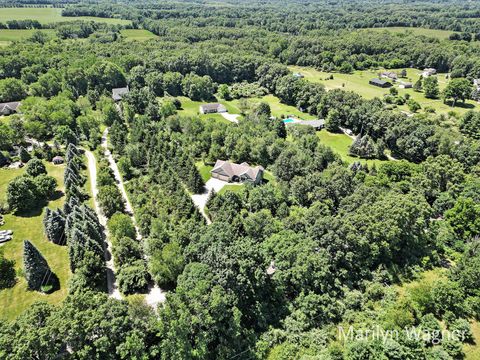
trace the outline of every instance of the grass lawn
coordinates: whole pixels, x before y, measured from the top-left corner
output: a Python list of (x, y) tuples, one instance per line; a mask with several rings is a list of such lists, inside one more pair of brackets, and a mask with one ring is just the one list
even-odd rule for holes
[[(419, 36), (423, 35), (424, 36), (431, 37), (439, 39), (448, 39), (453, 32), (447, 30), (429, 29), (425, 28), (405, 27), (382, 27), (378, 28), (369, 28), (364, 30), (367, 30), (380, 32), (384, 31), (401, 34), (406, 34), (410, 33)], [(364, 31), (363, 29), (359, 31)]]
[(23, 40), (28, 38), (32, 36), (36, 31), (40, 31), (43, 33), (47, 34), (49, 38), (53, 38), (55, 35), (55, 29), (42, 29), (38, 30), (30, 29), (0, 29), (0, 43), (5, 42), (6, 45), (13, 41)]
[(36, 20), (43, 24), (46, 24), (56, 22), (60, 22), (80, 20), (100, 22), (112, 24), (119, 24), (126, 25), (131, 24), (131, 20), (94, 17), (84, 16), (86, 17), (62, 17), (61, 14), (62, 9), (56, 8), (2, 8), (0, 12), (0, 22), (6, 22), (10, 20)]
[[(371, 78), (378, 77), (379, 70), (356, 71), (352, 74), (330, 73), (319, 71), (311, 67), (289, 66), (290, 70), (294, 72), (299, 72), (303, 74), (307, 80), (324, 84), (327, 90), (338, 88), (349, 91), (353, 91), (367, 99), (371, 99), (375, 97), (382, 98), (384, 95), (389, 93), (389, 89), (385, 89), (373, 86), (368, 83)], [(478, 104), (471, 100), (466, 102), (465, 106), (460, 104), (454, 108), (446, 104), (440, 99), (429, 99), (425, 98), (423, 93), (416, 92), (412, 89), (400, 89), (396, 85), (399, 95), (404, 95), (407, 93), (420, 104), (423, 108), (427, 106), (433, 107), (437, 113), (445, 113), (452, 111), (461, 114), (471, 109), (478, 109)], [(421, 73), (419, 69), (408, 68), (407, 71), (407, 77), (405, 80), (413, 83), (417, 81)], [(437, 75), (440, 90), (444, 89), (448, 82), (444, 74)], [(402, 105), (397, 108), (408, 111), (408, 105)], [(331, 74), (335, 78), (326, 80)], [(400, 72), (401, 68), (394, 71)]]
[(242, 191), (243, 191), (243, 185), (241, 184), (230, 184), (226, 185), (220, 190), (218, 194), (223, 194), (228, 191), (236, 192), (238, 193)]
[(132, 41), (144, 41), (152, 39), (158, 38), (158, 36), (147, 30), (141, 29), (125, 29), (120, 31), (121, 35), (127, 40)]
[[(15, 265), (18, 275), (23, 269), (23, 240), (27, 239), (31, 241), (44, 256), (53, 272), (57, 275), (60, 281), (60, 289), (49, 295), (27, 290), (26, 279), (21, 274), (17, 278), (17, 282), (14, 287), (0, 291), (0, 319), (12, 320), (36, 301), (43, 300), (55, 304), (63, 300), (67, 294), (67, 283), (71, 275), (67, 247), (53, 244), (46, 239), (43, 233), (42, 221), (45, 208), (43, 208), (28, 214), (18, 215), (9, 214), (5, 215), (5, 225), (0, 228), (13, 230), (14, 234), (13, 239), (2, 246), (6, 258), (15, 260)], [(0, 169), (0, 201), (5, 201), (7, 185), (11, 179), (22, 174), (24, 169), (13, 170), (5, 169)], [(56, 166), (48, 162), (47, 167), (48, 174), (55, 177), (58, 183), (57, 189), (63, 191), (63, 179), (64, 165)], [(48, 203), (48, 207), (53, 209), (62, 206), (64, 201), (64, 195)]]
[(464, 352), (466, 356), (465, 359), (468, 360), (476, 360), (480, 359), (480, 324), (478, 321), (475, 321), (471, 322), (471, 328), (474, 336), (475, 342), (475, 344), (464, 344), (463, 347)]
[(360, 159), (360, 158), (349, 155), (349, 148), (353, 141), (350, 137), (342, 133), (331, 133), (324, 129), (317, 132), (317, 136), (320, 138), (320, 142), (325, 145), (331, 148), (335, 152), (339, 154), (343, 161), (348, 163), (352, 163), (356, 161), (360, 161), (361, 163), (371, 165), (375, 164), (377, 167), (383, 163), (387, 162), (389, 160), (377, 160), (379, 159), (372, 160)]
[(204, 182), (206, 182), (211, 178), (211, 174), (210, 172), (213, 168), (213, 166), (207, 165), (202, 161), (199, 161), (195, 164)]
[[(199, 106), (206, 103), (205, 101), (193, 101), (187, 97), (181, 96), (177, 98), (182, 102), (182, 108), (178, 112), (179, 115), (188, 116), (198, 116), (202, 119), (207, 120), (214, 120), (230, 124), (232, 123), (227, 120), (220, 114), (200, 114), (199, 110)], [(227, 107), (228, 110), (233, 109)], [(221, 101), (222, 105), (225, 102)]]

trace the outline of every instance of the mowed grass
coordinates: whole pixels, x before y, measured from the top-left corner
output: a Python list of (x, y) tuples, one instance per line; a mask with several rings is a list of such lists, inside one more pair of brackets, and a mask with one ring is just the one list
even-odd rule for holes
[(53, 38), (55, 35), (55, 29), (42, 29), (38, 30), (32, 29), (0, 29), (0, 42), (7, 42), (22, 40), (26, 39), (32, 36), (35, 32), (39, 31), (47, 35), (48, 37)]
[(336, 153), (340, 156), (343, 161), (349, 164), (354, 162), (358, 162), (372, 166), (374, 163), (376, 167), (384, 163), (390, 160), (380, 160), (376, 159), (372, 160), (363, 159), (349, 155), (349, 149), (354, 140), (345, 134), (341, 133), (331, 133), (324, 129), (320, 130), (322, 131), (317, 131), (317, 136), (319, 137), (321, 144), (325, 145), (329, 147)]
[[(332, 73), (322, 72), (310, 67), (290, 66), (290, 70), (294, 72), (299, 72), (304, 75), (306, 80), (324, 84), (327, 90), (338, 89), (355, 92), (367, 99), (380, 98), (389, 93), (389, 89), (380, 88), (369, 84), (369, 80), (378, 77), (381, 70), (356, 71), (352, 74)], [(407, 93), (421, 105), (422, 109), (428, 106), (433, 108), (438, 113), (447, 113), (451, 111), (462, 114), (472, 109), (478, 110), (478, 105), (476, 102), (469, 100), (464, 105), (460, 103), (454, 108), (448, 104), (444, 104), (441, 99), (427, 99), (422, 92), (416, 92), (412, 89), (400, 89), (395, 83), (394, 86), (398, 91), (399, 95), (403, 96)], [(420, 78), (421, 70), (417, 69), (407, 68), (407, 78), (401, 80), (414, 83)], [(440, 90), (442, 90), (447, 86), (448, 80), (445, 74), (436, 75), (438, 80)], [(397, 106), (401, 110), (408, 111), (408, 105)], [(391, 70), (399, 73), (402, 69)], [(330, 75), (333, 75), (333, 79), (329, 79)]]
[[(13, 239), (2, 246), (6, 258), (15, 260), (15, 267), (19, 275), (15, 286), (8, 289), (0, 290), (0, 319), (7, 320), (12, 320), (29, 307), (36, 301), (43, 300), (53, 304), (61, 302), (67, 294), (67, 284), (71, 275), (67, 247), (56, 245), (48, 241), (44, 235), (42, 221), (45, 208), (41, 208), (28, 214), (19, 215), (5, 214), (5, 224), (0, 229), (6, 229), (13, 230)], [(25, 278), (21, 275), (23, 271), (23, 242), (26, 239), (30, 240), (44, 256), (53, 272), (57, 275), (60, 281), (60, 289), (51, 294), (46, 295), (38, 292), (28, 290)], [(15, 177), (24, 173), (24, 169), (13, 170), (7, 169), (0, 169), (0, 201), (5, 201), (8, 183)], [(48, 174), (56, 178), (58, 184), (57, 189), (63, 192), (63, 179), (64, 165), (55, 165), (48, 163), (47, 168)], [(63, 195), (57, 199), (49, 202), (47, 206), (52, 209), (63, 206), (64, 197)]]
[(239, 184), (229, 184), (224, 186), (224, 187), (217, 193), (221, 195), (226, 193), (227, 191), (239, 193), (243, 191), (243, 184)]
[(1, 8), (0, 13), (0, 22), (4, 23), (10, 20), (36, 20), (43, 24), (58, 22), (73, 21), (79, 20), (100, 22), (105, 23), (127, 25), (131, 24), (131, 20), (94, 17), (84, 16), (86, 17), (62, 17), (61, 15), (62, 9), (56, 8)]
[[(226, 123), (230, 124), (232, 123), (227, 120), (220, 114), (200, 114), (199, 109), (200, 105), (211, 102), (220, 102), (216, 100), (206, 101), (193, 101), (187, 97), (181, 96), (177, 98), (181, 101), (182, 106), (178, 113), (179, 115), (188, 116), (192, 117), (197, 116), (204, 120), (212, 120)], [(226, 107), (230, 113), (231, 108)], [(225, 102), (219, 101), (223, 104)]]
[(125, 29), (120, 31), (121, 34), (124, 39), (131, 41), (145, 41), (158, 38), (158, 36), (147, 30), (141, 29)]
[(381, 32), (385, 31), (397, 34), (411, 34), (419, 36), (425, 36), (440, 39), (448, 39), (453, 32), (446, 30), (430, 29), (426, 28), (404, 27), (381, 27), (377, 28), (368, 28), (360, 31), (368, 30), (372, 31)]
[(211, 178), (211, 174), (210, 172), (213, 168), (213, 166), (205, 164), (203, 161), (199, 161), (195, 164), (204, 182), (206, 182)]

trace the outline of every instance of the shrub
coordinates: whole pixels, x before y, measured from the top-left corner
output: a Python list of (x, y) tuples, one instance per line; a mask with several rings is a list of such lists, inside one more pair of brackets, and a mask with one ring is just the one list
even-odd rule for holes
[(3, 251), (4, 250), (0, 249), (0, 289), (3, 289), (11, 287), (15, 285), (16, 280), (15, 267), (14, 269), (15, 261), (13, 260), (9, 260), (4, 257)]
[(30, 176), (35, 177), (43, 174), (47, 174), (47, 171), (45, 166), (42, 161), (36, 158), (34, 158), (29, 161), (28, 162), (26, 166), (26, 174)]

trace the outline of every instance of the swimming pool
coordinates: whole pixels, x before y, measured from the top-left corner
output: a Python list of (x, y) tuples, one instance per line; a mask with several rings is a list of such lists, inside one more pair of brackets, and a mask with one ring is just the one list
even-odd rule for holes
[(283, 123), (287, 124), (285, 123), (291, 123), (295, 121), (295, 120), (291, 118), (286, 118), (288, 119), (284, 119), (283, 122)]

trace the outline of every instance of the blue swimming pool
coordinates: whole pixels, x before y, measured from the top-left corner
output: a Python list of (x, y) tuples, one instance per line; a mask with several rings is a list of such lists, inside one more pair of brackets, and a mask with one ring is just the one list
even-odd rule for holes
[(283, 122), (286, 123), (290, 123), (294, 122), (294, 119), (290, 118), (286, 118), (288, 119), (284, 119)]

